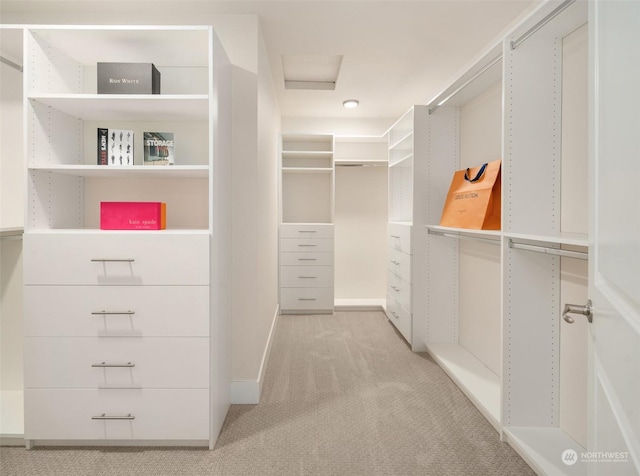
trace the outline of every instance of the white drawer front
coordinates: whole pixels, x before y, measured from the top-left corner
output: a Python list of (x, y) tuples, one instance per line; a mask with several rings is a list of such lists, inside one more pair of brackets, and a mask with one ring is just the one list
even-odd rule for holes
[(297, 239), (293, 238), (282, 238), (280, 241), (280, 252), (333, 252), (333, 239), (309, 239), (301, 238)]
[(306, 311), (321, 310), (332, 310), (334, 306), (334, 292), (333, 288), (281, 288), (281, 309), (284, 311), (308, 310)]
[(115, 337), (95, 338), (73, 337), (25, 337), (24, 348), (25, 387), (32, 388), (38, 387), (75, 388), (209, 388), (209, 338), (121, 338)]
[(281, 287), (333, 287), (334, 281), (334, 270), (333, 266), (280, 266), (280, 283)]
[(402, 251), (411, 255), (411, 235), (412, 225), (405, 225), (390, 223), (388, 223), (388, 243), (391, 248)]
[(331, 224), (324, 225), (320, 224), (307, 225), (303, 224), (297, 224), (293, 225), (280, 225), (280, 238), (333, 238), (334, 234), (334, 226)]
[(137, 233), (133, 234), (95, 233), (78, 234), (40, 233), (27, 233), (24, 237), (24, 281), (26, 285), (39, 284), (89, 285), (148, 285), (159, 284), (209, 285), (209, 235)]
[(411, 256), (401, 251), (396, 250), (392, 248), (388, 248), (388, 270), (394, 274), (400, 277), (407, 282), (412, 283), (411, 272)]
[(408, 342), (411, 342), (412, 323), (411, 314), (404, 309), (402, 307), (394, 298), (388, 295), (387, 298), (387, 315), (389, 319)]
[(333, 253), (327, 252), (282, 252), (280, 255), (280, 265), (289, 266), (333, 266), (334, 262), (334, 257)]
[[(148, 439), (183, 440), (205, 440), (209, 438), (209, 391), (205, 389), (25, 389), (25, 439), (75, 439), (118, 440), (123, 439), (144, 440)], [(103, 415), (120, 417), (130, 415), (135, 418), (121, 420), (91, 419)]]
[(411, 300), (411, 295), (412, 289), (411, 285), (392, 273), (390, 271), (387, 276), (387, 294), (391, 296), (406, 310), (410, 312), (412, 311)]
[(209, 286), (24, 286), (24, 336), (33, 336), (200, 336), (205, 337), (209, 335)]

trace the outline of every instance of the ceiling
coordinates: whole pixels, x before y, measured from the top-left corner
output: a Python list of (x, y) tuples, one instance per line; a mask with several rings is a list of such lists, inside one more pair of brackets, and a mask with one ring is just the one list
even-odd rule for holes
[[(151, 8), (157, 16), (159, 10), (187, 12), (194, 14), (256, 14), (260, 17), (282, 115), (286, 118), (355, 118), (384, 119), (397, 118), (413, 104), (424, 104), (438, 93), (476, 56), (495, 41), (515, 21), (531, 10), (541, 0), (355, 0), (298, 0), (282, 1), (262, 0), (254, 1), (232, 0), (222, 1), (200, 0), (191, 1), (159, 0), (152, 2), (87, 0), (77, 1), (36, 0), (3, 1), (3, 11), (28, 13), (41, 12), (83, 15), (120, 3), (124, 10)], [(282, 62), (283, 55), (313, 60), (315, 56), (333, 57), (342, 56), (335, 90), (317, 90), (285, 89)], [(348, 110), (342, 107), (342, 101), (353, 98), (360, 100), (360, 108)]]

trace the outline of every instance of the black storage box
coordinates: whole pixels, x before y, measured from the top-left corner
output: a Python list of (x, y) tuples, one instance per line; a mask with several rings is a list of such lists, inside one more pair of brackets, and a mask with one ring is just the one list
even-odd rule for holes
[(160, 73), (152, 63), (97, 63), (97, 88), (98, 94), (160, 94)]

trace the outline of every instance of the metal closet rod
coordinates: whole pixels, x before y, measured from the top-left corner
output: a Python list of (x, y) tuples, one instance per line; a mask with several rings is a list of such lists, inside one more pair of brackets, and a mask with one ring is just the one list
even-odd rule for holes
[(449, 233), (437, 230), (428, 229), (428, 234), (436, 235), (454, 239), (470, 241), (479, 242), (495, 245), (500, 245), (500, 240), (489, 239), (485, 238), (467, 235), (453, 233)]
[(573, 251), (542, 246), (537, 245), (533, 245), (516, 242), (509, 238), (509, 247), (513, 249), (519, 249), (557, 256), (574, 258), (584, 260), (588, 260), (588, 254), (584, 252)]
[(0, 55), (0, 62), (5, 64), (23, 73), (23, 69), (22, 65), (20, 65), (10, 60), (5, 57)]
[(511, 50), (515, 49), (549, 22), (573, 3), (576, 1), (574, 0), (566, 0), (526, 32), (517, 39), (511, 41), (510, 46)]
[(499, 54), (480, 70), (477, 72), (470, 78), (457, 88), (450, 94), (442, 100), (435, 105), (428, 109), (428, 113), (431, 114), (436, 111), (439, 107), (443, 105), (449, 100), (486, 72), (495, 64), (502, 59), (502, 54)]

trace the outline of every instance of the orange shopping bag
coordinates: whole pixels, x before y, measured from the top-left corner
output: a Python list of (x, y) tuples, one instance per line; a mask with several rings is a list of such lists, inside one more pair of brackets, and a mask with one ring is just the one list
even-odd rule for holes
[(495, 160), (478, 167), (461, 170), (455, 172), (447, 195), (440, 222), (440, 226), (475, 229), (497, 230), (501, 229), (501, 160)]

